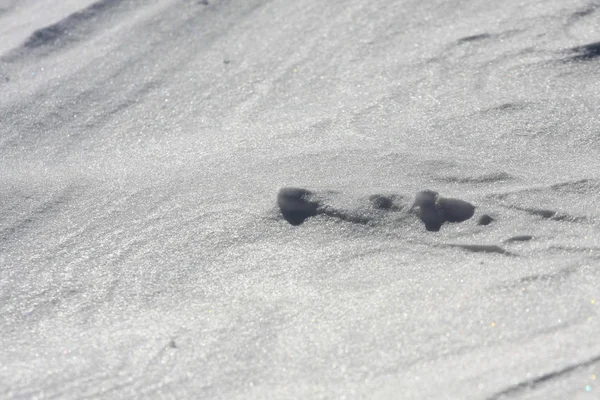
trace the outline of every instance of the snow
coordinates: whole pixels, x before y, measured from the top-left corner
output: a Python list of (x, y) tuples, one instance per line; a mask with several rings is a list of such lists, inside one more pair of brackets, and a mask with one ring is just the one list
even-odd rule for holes
[[(0, 0), (0, 398), (246, 398), (482, 398), (598, 398), (600, 369), (600, 233), (600, 79), (600, 4), (596, 1), (440, 1), (140, 0), (60, 1)], [(469, 202), (476, 206), (474, 218), (430, 232), (408, 209), (422, 189)], [(317, 194), (330, 212), (313, 216), (297, 227), (284, 221), (277, 206), (277, 192), (284, 187), (303, 187)], [(398, 209), (373, 210), (371, 195), (392, 195)], [(476, 225), (484, 213), (495, 219), (489, 226)]]

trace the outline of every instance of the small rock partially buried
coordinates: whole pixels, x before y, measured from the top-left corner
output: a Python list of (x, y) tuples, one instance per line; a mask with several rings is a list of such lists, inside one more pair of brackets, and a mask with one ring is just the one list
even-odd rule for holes
[(445, 221), (454, 223), (458, 222), (462, 222), (469, 219), (474, 215), (475, 207), (471, 204), (465, 201), (459, 199), (445, 198), (439, 198), (437, 203), (444, 217)]
[(486, 226), (496, 220), (487, 214), (482, 214), (478, 220), (477, 225), (484, 226)]
[(413, 208), (418, 208), (417, 215), (425, 225), (427, 231), (439, 231), (442, 225), (446, 222), (462, 222), (469, 219), (474, 215), (475, 207), (471, 204), (465, 201), (458, 199), (440, 197), (438, 193), (430, 190), (418, 192), (413, 203)]
[(439, 231), (443, 223), (445, 222), (442, 213), (436, 203), (438, 196), (437, 192), (427, 190), (420, 192), (415, 196), (415, 200), (413, 204), (413, 208), (417, 207), (417, 215), (425, 225), (426, 229), (429, 231)]
[(308, 218), (317, 215), (318, 213), (319, 202), (315, 200), (313, 192), (300, 188), (282, 188), (279, 192), (277, 198), (277, 202), (283, 216), (286, 221), (295, 226), (300, 225)]
[(374, 209), (385, 210), (398, 211), (403, 208), (395, 203), (396, 196), (392, 195), (384, 195), (376, 194), (370, 196), (369, 199)]
[[(371, 217), (359, 212), (346, 211), (322, 204), (317, 195), (309, 190), (301, 188), (287, 187), (280, 189), (277, 198), (277, 203), (285, 220), (295, 226), (300, 225), (308, 218), (321, 214), (340, 219), (349, 222), (365, 224), (371, 222)], [(447, 222), (461, 222), (471, 218), (474, 214), (475, 206), (465, 201), (457, 199), (440, 197), (437, 192), (426, 190), (418, 193), (411, 209), (422, 221), (428, 231), (439, 231), (442, 225)], [(402, 206), (397, 204), (398, 196), (392, 195), (374, 195), (369, 197), (372, 207), (379, 210), (398, 211), (402, 210)]]

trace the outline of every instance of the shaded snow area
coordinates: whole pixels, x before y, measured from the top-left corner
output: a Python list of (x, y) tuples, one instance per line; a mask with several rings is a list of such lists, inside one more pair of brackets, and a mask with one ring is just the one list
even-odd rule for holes
[(0, 0), (0, 399), (599, 399), (600, 389), (600, 2), (596, 0), (369, 0)]

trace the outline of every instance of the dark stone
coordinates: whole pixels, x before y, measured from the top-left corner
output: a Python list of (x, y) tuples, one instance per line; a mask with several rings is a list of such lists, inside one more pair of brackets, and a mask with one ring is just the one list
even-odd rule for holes
[(379, 195), (373, 195), (369, 197), (369, 198), (374, 208), (381, 209), (389, 209), (393, 206), (393, 202), (391, 198), (385, 196)]
[(495, 220), (495, 219), (490, 216), (486, 214), (483, 214), (479, 219), (477, 223), (477, 225), (483, 226), (487, 226), (488, 225)]
[(417, 193), (413, 207), (418, 207), (417, 215), (425, 225), (427, 231), (439, 231), (444, 222), (462, 222), (472, 217), (474, 213), (475, 207), (471, 204), (463, 200), (448, 198), (441, 198), (438, 193), (430, 190), (427, 190)]
[(314, 195), (311, 191), (300, 188), (282, 188), (279, 192), (277, 198), (277, 202), (283, 216), (286, 221), (293, 225), (300, 225), (308, 218), (317, 215), (319, 206), (319, 202), (313, 199)]
[(425, 224), (426, 230), (429, 231), (433, 232), (437, 232), (440, 230), (443, 223), (441, 220), (432, 219), (430, 220), (423, 220), (423, 217), (422, 220)]
[(471, 204), (465, 201), (457, 199), (447, 198), (440, 198), (437, 203), (438, 207), (441, 211), (443, 217), (445, 221), (450, 222), (462, 222), (469, 219), (474, 215), (475, 207)]
[(436, 204), (438, 197), (437, 192), (427, 190), (417, 193), (413, 207), (418, 207), (417, 215), (425, 225), (426, 229), (429, 231), (439, 231), (442, 225), (445, 221), (442, 213), (439, 209)]
[(369, 197), (373, 207), (377, 209), (386, 210), (398, 210), (402, 208), (398, 206), (394, 203), (394, 196), (389, 196), (376, 194)]

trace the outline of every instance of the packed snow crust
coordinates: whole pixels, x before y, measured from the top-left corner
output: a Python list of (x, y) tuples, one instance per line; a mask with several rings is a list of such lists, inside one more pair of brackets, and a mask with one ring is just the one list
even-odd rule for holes
[[(69, 0), (0, 0), (0, 397), (7, 399), (93, 398), (348, 399), (597, 399), (600, 393), (600, 2), (587, 0), (427, 0), (207, 0)], [(423, 189), (475, 205), (474, 217), (431, 233), (408, 209)], [(276, 195), (284, 187), (305, 188), (336, 214), (318, 213), (293, 226), (282, 217)], [(390, 198), (395, 208), (373, 207), (372, 199)], [(494, 219), (487, 226), (476, 223), (485, 214)]]

